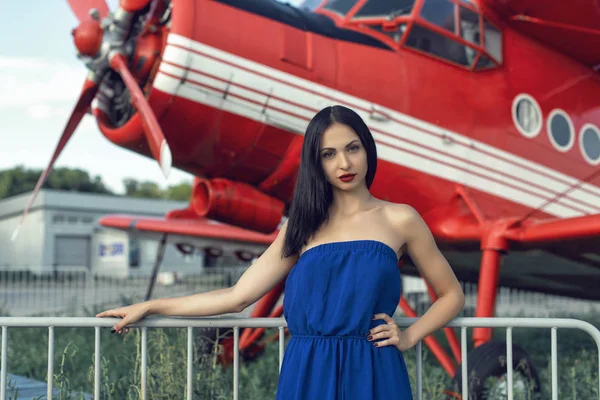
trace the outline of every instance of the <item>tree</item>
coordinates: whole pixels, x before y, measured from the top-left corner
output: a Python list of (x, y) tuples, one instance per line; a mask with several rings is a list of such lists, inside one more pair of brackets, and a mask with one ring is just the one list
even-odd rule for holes
[[(64, 167), (53, 169), (41, 188), (103, 194), (114, 194), (104, 184), (100, 176), (90, 177), (89, 173), (80, 169), (74, 169)], [(29, 169), (22, 166), (18, 166), (11, 169), (0, 171), (0, 199), (28, 192), (33, 190), (43, 170), (39, 169)]]
[(192, 184), (188, 182), (183, 182), (176, 185), (170, 186), (167, 190), (167, 197), (169, 200), (184, 201), (188, 201), (190, 198), (192, 190)]
[(167, 199), (168, 200), (185, 201), (189, 200), (191, 194), (192, 186), (191, 182), (182, 182), (178, 184), (170, 186), (163, 190), (156, 183), (149, 181), (140, 182), (132, 178), (127, 178), (122, 181), (125, 188), (125, 196), (143, 198)]
[[(49, 175), (42, 187), (48, 189), (115, 195), (104, 184), (100, 176), (91, 176), (85, 170), (62, 167), (54, 169)], [(186, 201), (190, 198), (192, 187), (191, 181), (172, 185), (163, 190), (157, 183), (149, 181), (138, 181), (131, 178), (127, 178), (122, 181), (125, 188), (125, 196), (130, 197)], [(18, 166), (11, 169), (0, 171), (0, 199), (32, 191), (43, 171), (39, 169), (29, 169), (22, 166)]]

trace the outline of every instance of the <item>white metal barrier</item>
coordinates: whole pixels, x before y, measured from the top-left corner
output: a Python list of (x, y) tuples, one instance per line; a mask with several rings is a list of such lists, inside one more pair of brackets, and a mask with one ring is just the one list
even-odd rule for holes
[[(149, 317), (130, 327), (141, 329), (141, 399), (145, 400), (147, 396), (147, 328), (187, 328), (188, 337), (187, 346), (187, 400), (192, 399), (193, 353), (193, 328), (233, 328), (234, 339), (233, 382), (233, 400), (239, 400), (239, 328), (279, 328), (279, 369), (281, 369), (285, 347), (284, 329), (288, 326), (283, 318), (194, 318), (190, 319), (178, 318)], [(598, 387), (600, 396), (600, 330), (585, 321), (573, 319), (547, 318), (458, 318), (450, 322), (447, 326), (461, 328), (462, 390), (462, 398), (468, 400), (467, 329), (478, 327), (506, 328), (507, 376), (508, 399), (513, 400), (513, 369), (512, 339), (512, 328), (546, 328), (551, 330), (551, 387), (553, 400), (558, 400), (557, 329), (578, 329), (588, 333), (595, 340), (598, 350)], [(7, 356), (9, 328), (19, 327), (48, 328), (48, 386), (47, 393), (48, 399), (52, 399), (54, 362), (54, 327), (85, 328), (95, 328), (95, 359), (94, 398), (100, 399), (100, 362), (101, 358), (100, 339), (100, 329), (112, 327), (118, 320), (114, 318), (88, 318), (58, 317), (53, 318), (39, 317), (34, 318), (20, 317), (0, 317), (0, 325), (2, 329), (0, 376), (0, 400), (6, 400), (7, 374)], [(417, 380), (416, 385), (417, 399), (422, 400), (422, 341), (416, 347)], [(394, 318), (400, 327), (407, 327), (416, 321), (416, 318)]]

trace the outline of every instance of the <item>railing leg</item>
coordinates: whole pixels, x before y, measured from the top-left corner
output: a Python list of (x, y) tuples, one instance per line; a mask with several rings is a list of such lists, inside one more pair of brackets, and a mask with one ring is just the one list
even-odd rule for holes
[(468, 376), (467, 353), (467, 327), (461, 327), (461, 358), (462, 362), (461, 363), (462, 395), (462, 399), (468, 399)]
[(417, 387), (417, 399), (422, 400), (423, 385), (422, 384), (422, 343), (423, 342), (419, 341), (416, 346), (416, 365)]
[(192, 326), (187, 328), (188, 333), (187, 350), (187, 400), (192, 400), (193, 391), (192, 393), (193, 385), (192, 386), (193, 378), (193, 330)]
[(141, 399), (146, 400), (147, 396), (147, 327), (142, 327), (141, 359)]
[(94, 359), (95, 363), (95, 367), (94, 374), (95, 372), (94, 385), (94, 399), (100, 399), (100, 379), (101, 373), (100, 375), (101, 363), (101, 341), (100, 330), (101, 328), (97, 326), (95, 329), (95, 355)]
[(55, 345), (54, 334), (54, 327), (50, 326), (48, 329), (48, 370), (47, 375), (48, 373), (47, 380), (47, 399), (52, 399), (53, 390), (53, 386), (54, 354)]
[(513, 360), (512, 347), (513, 349), (512, 342), (512, 328), (507, 326), (506, 333), (507, 367), (507, 374), (508, 396), (508, 400), (513, 400)]
[(239, 400), (239, 337), (240, 339), (239, 331), (239, 327), (234, 327), (234, 344), (233, 365), (234, 369), (233, 372), (233, 400)]
[(283, 361), (284, 356), (285, 346), (284, 327), (280, 327), (278, 328), (279, 332), (279, 373), (281, 373), (281, 369)]
[(552, 383), (552, 400), (558, 400), (558, 389), (557, 366), (557, 328), (552, 326), (551, 331), (551, 365), (552, 373), (551, 377)]
[(0, 400), (6, 400), (6, 395), (7, 373), (7, 348), (8, 334), (8, 330), (7, 326), (2, 326), (2, 343), (1, 345), (2, 351), (0, 363)]

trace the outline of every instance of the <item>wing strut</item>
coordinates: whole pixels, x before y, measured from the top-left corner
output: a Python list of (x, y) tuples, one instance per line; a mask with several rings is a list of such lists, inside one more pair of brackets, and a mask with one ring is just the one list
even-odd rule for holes
[(148, 288), (146, 295), (145, 300), (146, 301), (150, 300), (156, 279), (159, 268), (162, 263), (166, 246), (168, 234), (165, 233), (162, 237), (159, 246), (152, 273)]

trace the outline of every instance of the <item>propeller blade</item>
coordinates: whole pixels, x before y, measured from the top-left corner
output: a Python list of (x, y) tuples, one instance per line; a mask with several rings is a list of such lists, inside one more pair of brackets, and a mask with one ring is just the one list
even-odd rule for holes
[(14, 241), (18, 235), (20, 229), (23, 222), (48, 175), (51, 171), (54, 164), (57, 159), (79, 124), (83, 117), (87, 112), (95, 96), (99, 86), (92, 80), (86, 79), (80, 96), (76, 104), (66, 125), (62, 135), (56, 147), (53, 155), (47, 167), (43, 172), (38, 181), (31, 197), (12, 236), (11, 240)]
[(89, 11), (94, 8), (98, 10), (100, 19), (101, 20), (107, 16), (109, 12), (109, 9), (105, 1), (106, 0), (67, 0), (68, 3), (72, 11), (79, 21), (82, 22), (90, 18)]
[(140, 114), (144, 127), (144, 132), (153, 156), (158, 162), (165, 177), (168, 178), (172, 163), (172, 154), (164, 135), (155, 115), (137, 82), (132, 75), (127, 66), (127, 62), (122, 54), (116, 53), (111, 57), (110, 62), (111, 67), (121, 75), (125, 84), (130, 91), (133, 104)]

